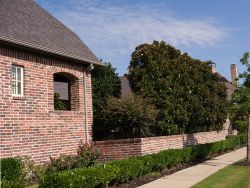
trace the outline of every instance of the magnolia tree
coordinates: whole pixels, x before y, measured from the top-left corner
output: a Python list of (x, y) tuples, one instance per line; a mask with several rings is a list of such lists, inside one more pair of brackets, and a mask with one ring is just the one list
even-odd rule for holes
[(155, 41), (151, 44), (144, 44), (137, 46), (134, 52), (133, 51), (129, 67), (129, 75), (130, 83), (134, 92), (146, 98), (150, 99), (159, 110), (157, 125), (161, 134), (165, 135), (169, 134), (188, 133), (216, 130), (221, 130), (227, 115), (227, 105), (225, 88), (224, 84), (219, 83), (219, 78), (217, 74), (213, 74), (210, 67), (212, 62), (202, 62), (196, 59), (191, 58), (188, 54), (182, 54), (179, 50), (164, 42)]
[(244, 83), (240, 86), (238, 87), (233, 96), (233, 103), (232, 110), (235, 114), (236, 113), (246, 116), (246, 117), (248, 120), (248, 135), (247, 154), (247, 164), (249, 164), (250, 166), (250, 65), (249, 60), (248, 62), (250, 56), (250, 52), (246, 52), (245, 54), (244, 52), (243, 58), (240, 60), (243, 65), (246, 66), (246, 71), (241, 74), (240, 73), (240, 78), (242, 78), (244, 79)]

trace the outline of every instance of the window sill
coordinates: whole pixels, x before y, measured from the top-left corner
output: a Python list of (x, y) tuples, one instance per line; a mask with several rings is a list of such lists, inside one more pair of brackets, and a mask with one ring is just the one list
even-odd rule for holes
[(80, 112), (80, 110), (54, 110), (54, 112), (63, 113), (71, 113)]
[(25, 96), (12, 96), (12, 99), (15, 100), (26, 100)]
[(59, 110), (56, 110), (52, 111), (49, 112), (60, 115), (73, 114), (71, 115), (75, 114), (79, 114), (79, 115), (83, 114), (83, 111), (79, 110), (69, 111)]

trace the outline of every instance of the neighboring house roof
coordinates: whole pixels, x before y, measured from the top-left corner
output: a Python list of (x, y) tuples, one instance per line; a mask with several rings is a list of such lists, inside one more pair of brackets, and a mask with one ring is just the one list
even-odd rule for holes
[(231, 83), (232, 82), (228, 81), (228, 79), (221, 74), (217, 72), (216, 73), (219, 77), (219, 81), (222, 82), (227, 82)]
[(230, 101), (231, 101), (233, 93), (235, 92), (233, 91), (237, 88), (231, 83), (233, 82), (231, 82), (225, 77), (221, 74), (217, 72), (216, 73), (219, 77), (219, 81), (223, 83), (224, 83), (224, 84), (226, 87), (227, 100)]
[(6, 42), (11, 44), (45, 52), (50, 54), (68, 58), (82, 62), (86, 62), (91, 63), (100, 64), (100, 62), (87, 46), (83, 43), (79, 37), (63, 24), (38, 5), (32, 0), (0, 0), (0, 42)]
[(224, 83), (226, 87), (227, 100), (231, 101), (232, 97), (233, 94), (236, 88), (231, 82), (224, 82)]
[(121, 84), (121, 97), (126, 97), (128, 95), (132, 94), (132, 92), (128, 78), (128, 76), (121, 76), (119, 77)]

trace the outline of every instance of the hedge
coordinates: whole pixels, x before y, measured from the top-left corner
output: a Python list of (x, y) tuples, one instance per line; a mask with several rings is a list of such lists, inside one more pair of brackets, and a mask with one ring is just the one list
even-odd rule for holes
[(1, 182), (0, 187), (5, 188), (20, 188), (25, 187), (23, 182), (22, 180), (23, 168), (23, 164), (21, 159), (19, 158), (3, 158), (5, 159), (0, 159), (1, 163)]
[(150, 173), (150, 172), (159, 171), (165, 168), (170, 168), (179, 164), (195, 162), (206, 159), (210, 156), (214, 154), (224, 152), (233, 149), (246, 143), (247, 139), (246, 135), (240, 135), (236, 136), (230, 136), (225, 140), (212, 143), (204, 144), (188, 147), (181, 149), (176, 149), (166, 150), (159, 153), (136, 157), (132, 157), (127, 159), (114, 161), (101, 165), (97, 165), (92, 167), (86, 168), (80, 168), (72, 170), (60, 172), (46, 174), (43, 180), (39, 186), (41, 188), (50, 187), (57, 188), (55, 187), (66, 188), (77, 188), (75, 187), (84, 188), (101, 187), (109, 184), (109, 185), (128, 181), (142, 175)]

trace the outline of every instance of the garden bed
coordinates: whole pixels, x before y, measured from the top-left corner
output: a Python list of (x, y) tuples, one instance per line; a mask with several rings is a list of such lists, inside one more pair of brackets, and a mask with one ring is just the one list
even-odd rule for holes
[[(237, 136), (230, 136), (225, 140), (212, 143), (202, 144), (184, 148), (182, 149), (172, 149), (159, 152), (159, 153), (135, 157), (131, 157), (127, 159), (113, 161), (102, 164), (96, 164), (89, 167), (84, 163), (93, 161), (95, 151), (90, 148), (83, 147), (83, 152), (78, 156), (77, 160), (69, 156), (60, 158), (55, 160), (52, 160), (45, 170), (38, 172), (39, 178), (40, 188), (47, 187), (58, 187), (62, 188), (75, 187), (82, 187), (86, 188), (99, 187), (105, 187), (105, 186), (122, 188), (129, 187), (136, 187), (154, 180), (162, 176), (167, 175), (182, 169), (198, 163), (225, 152), (230, 151), (239, 147), (246, 143), (246, 135), (239, 135)], [(24, 168), (20, 158), (8, 158), (6, 159), (1, 159), (1, 187), (11, 187), (15, 186), (20, 188), (31, 184), (24, 178), (28, 171)], [(76, 164), (82, 167), (74, 167)]]
[[(173, 172), (182, 168), (205, 160), (217, 154), (221, 154), (224, 152), (229, 151), (243, 145), (246, 141), (246, 135), (239, 135), (237, 136), (230, 136), (225, 140), (212, 143), (198, 145), (181, 149), (174, 149), (163, 151), (159, 153), (137, 157), (132, 157), (128, 159), (124, 160), (120, 160), (109, 162), (105, 164), (96, 165), (92, 167), (86, 168), (80, 168), (72, 170), (60, 172), (46, 174), (43, 180), (40, 185), (41, 188), (46, 187), (58, 187), (62, 188), (71, 187), (84, 187), (88, 188), (95, 187), (100, 187), (108, 185), (111, 186), (125, 186), (125, 182), (133, 182), (130, 180), (134, 180), (134, 184), (139, 185), (135, 180), (136, 178), (141, 177), (148, 177), (149, 174), (155, 174), (159, 173), (163, 175)], [(147, 183), (142, 179), (143, 183)], [(164, 170), (166, 173), (164, 174)]]
[(230, 150), (223, 152), (214, 154), (210, 156), (205, 160), (201, 160), (196, 162), (181, 164), (180, 164), (169, 169), (167, 168), (159, 172), (154, 172), (150, 174), (144, 175), (136, 178), (128, 182), (114, 185), (109, 188), (135, 188), (151, 182), (156, 180), (160, 178), (174, 173), (179, 171), (193, 166), (216, 157), (224, 154), (229, 153), (233, 151), (241, 148), (245, 146), (240, 146), (233, 149), (234, 150)]

